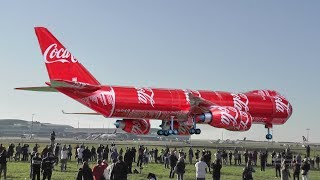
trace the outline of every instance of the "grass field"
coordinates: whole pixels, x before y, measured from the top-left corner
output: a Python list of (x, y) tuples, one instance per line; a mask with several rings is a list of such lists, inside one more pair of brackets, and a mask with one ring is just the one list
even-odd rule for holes
[[(165, 169), (163, 164), (148, 163), (150, 164), (143, 166), (142, 174), (130, 174), (127, 179), (134, 180), (145, 180), (149, 172), (151, 172), (157, 175), (157, 179), (163, 180), (167, 180), (169, 176), (170, 169)], [(7, 178), (20, 180), (29, 179), (30, 164), (27, 162), (8, 162), (7, 169)], [(66, 172), (60, 172), (60, 168), (59, 165), (55, 167), (52, 178), (54, 180), (70, 180), (75, 179), (78, 171), (78, 168), (74, 159), (68, 163), (68, 167)], [(237, 180), (241, 179), (242, 171), (244, 166), (223, 166), (221, 173), (221, 180)], [(254, 179), (258, 180), (281, 179), (279, 178), (275, 178), (275, 171), (273, 167), (267, 167), (265, 172), (261, 172), (259, 166), (253, 168), (257, 171), (254, 174)], [(195, 179), (195, 169), (194, 164), (186, 165), (186, 172), (184, 178), (186, 180), (190, 180)], [(311, 170), (309, 176), (310, 180), (320, 180), (320, 170)], [(127, 146), (123, 145), (117, 145), (118, 151), (121, 147), (123, 148)], [(209, 148), (213, 154), (216, 150), (216, 147), (214, 148)], [(208, 173), (205, 179), (212, 179), (210, 174)], [(46, 144), (41, 143), (40, 152), (45, 145)], [(320, 154), (320, 151), (315, 151), (311, 154)], [(187, 152), (188, 147), (183, 147), (184, 151)], [(94, 162), (90, 162), (90, 166), (93, 167), (94, 166)], [(133, 164), (133, 169), (135, 168), (139, 170), (136, 166), (136, 164)], [(157, 147), (162, 150), (163, 146), (158, 146)], [(90, 144), (89, 147), (92, 145), (98, 146), (98, 144)], [(34, 143), (29, 143), (32, 148)], [(148, 148), (154, 148), (157, 146), (149, 147)], [(131, 143), (129, 146), (133, 146)], [(4, 146), (8, 147), (7, 144)]]
[[(142, 174), (130, 174), (127, 179), (134, 180), (146, 180), (149, 172), (156, 174), (158, 179), (163, 180), (167, 180), (169, 175), (170, 169), (165, 169), (163, 165), (151, 163), (146, 166), (145, 165), (143, 171), (142, 169)], [(7, 179), (15, 179), (20, 180), (29, 179), (29, 163), (17, 162), (8, 162), (8, 166)], [(67, 172), (59, 172), (60, 167), (56, 165), (52, 178), (54, 180), (71, 180), (76, 178), (77, 173), (78, 169), (75, 161), (73, 161), (68, 163), (68, 167)], [(223, 166), (222, 171), (222, 180), (237, 180), (241, 179), (242, 172), (243, 166)], [(274, 168), (270, 167), (266, 168), (266, 172), (260, 172), (259, 167), (255, 167), (256, 172), (254, 174), (254, 179), (259, 180), (264, 180), (275, 179), (275, 173)], [(187, 165), (186, 167), (185, 180), (190, 180), (195, 179), (195, 169), (194, 165)], [(311, 170), (309, 176), (311, 180), (320, 180), (320, 170)], [(211, 179), (211, 175), (207, 173), (207, 179)], [(89, 164), (92, 168), (93, 163)], [(133, 167), (136, 168), (136, 166)]]

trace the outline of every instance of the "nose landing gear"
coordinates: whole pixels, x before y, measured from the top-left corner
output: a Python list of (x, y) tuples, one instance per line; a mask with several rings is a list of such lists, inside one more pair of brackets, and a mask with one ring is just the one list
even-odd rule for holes
[(270, 132), (270, 128), (272, 128), (272, 124), (270, 125), (265, 125), (265, 128), (267, 128), (267, 133), (266, 138), (267, 140), (271, 140), (273, 137), (271, 133)]

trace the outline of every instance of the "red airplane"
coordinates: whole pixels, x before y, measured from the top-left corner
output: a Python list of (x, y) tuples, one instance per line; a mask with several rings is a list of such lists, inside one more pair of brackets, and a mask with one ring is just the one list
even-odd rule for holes
[(196, 123), (208, 124), (213, 127), (226, 129), (232, 131), (245, 131), (249, 130), (252, 124), (264, 124), (268, 131), (266, 138), (271, 139), (270, 129), (274, 125), (280, 125), (285, 123), (292, 114), (292, 107), (288, 100), (274, 90), (255, 90), (243, 93), (233, 93), (218, 91), (173, 89), (101, 85), (87, 69), (44, 27), (35, 27), (35, 32), (37, 36), (49, 76), (51, 82), (46, 82), (47, 86), (39, 87), (31, 87), (17, 88), (15, 89), (23, 90), (55, 92), (60, 92), (72, 98), (93, 110), (96, 113), (72, 113), (75, 114), (93, 114), (102, 115), (107, 118), (120, 118), (123, 120), (117, 120), (115, 124), (117, 128), (120, 128), (129, 133), (140, 134), (145, 134), (149, 133), (150, 127), (150, 119), (162, 120), (161, 129), (156, 133), (167, 136), (172, 134), (179, 135), (200, 134), (201, 130), (196, 127)]

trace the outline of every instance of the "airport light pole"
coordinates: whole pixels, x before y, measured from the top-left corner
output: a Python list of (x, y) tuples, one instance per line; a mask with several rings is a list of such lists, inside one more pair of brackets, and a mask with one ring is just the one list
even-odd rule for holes
[(30, 135), (30, 139), (32, 139), (33, 134), (32, 136), (33, 132), (33, 130), (34, 118), (35, 114), (32, 114), (32, 120), (31, 127), (30, 131), (31, 131)]
[(310, 128), (305, 129), (307, 130), (307, 142), (309, 142), (309, 134)]

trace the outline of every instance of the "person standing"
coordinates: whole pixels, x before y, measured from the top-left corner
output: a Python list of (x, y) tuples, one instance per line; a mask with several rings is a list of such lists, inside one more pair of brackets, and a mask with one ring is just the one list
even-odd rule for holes
[(6, 179), (7, 169), (7, 153), (5, 149), (2, 149), (2, 150), (0, 154), (0, 180), (1, 178), (1, 177), (3, 171), (3, 175), (4, 179)]
[(48, 152), (46, 157), (42, 159), (42, 163), (41, 167), (43, 175), (43, 180), (47, 179), (50, 180), (52, 175), (52, 172), (54, 164), (54, 158), (51, 154), (51, 152)]
[(311, 157), (310, 156), (310, 153), (311, 149), (309, 145), (307, 145), (306, 150), (307, 158)]
[(300, 164), (295, 161), (297, 160), (294, 160), (293, 163), (293, 180), (295, 180), (297, 177), (297, 180), (299, 180), (300, 172)]
[(50, 135), (51, 146), (53, 147), (55, 143), (55, 137), (56, 135), (54, 130)]
[(68, 151), (65, 145), (64, 146), (61, 151), (60, 157), (61, 167), (61, 171), (66, 171), (67, 167), (68, 155)]
[(83, 150), (82, 155), (83, 153), (82, 157), (83, 155), (83, 161), (89, 162), (89, 161), (91, 157), (91, 151), (90, 151), (88, 146), (85, 146), (87, 147)]
[(185, 164), (183, 156), (181, 156), (178, 161), (175, 168), (177, 175), (177, 180), (183, 180), (183, 178), (185, 171)]
[(116, 162), (116, 160), (113, 160), (111, 164), (108, 166), (107, 167), (104, 171), (104, 176), (106, 180), (110, 180), (111, 178), (111, 173)]
[(39, 153), (35, 153), (35, 154), (32, 159), (32, 165), (31, 163), (32, 169), (32, 180), (35, 180), (37, 176), (37, 180), (40, 180), (41, 164), (42, 160), (39, 156)]
[(315, 162), (318, 170), (320, 167), (319, 168), (320, 163), (320, 158), (318, 154), (315, 159)]
[(177, 159), (178, 160), (174, 152), (175, 151), (171, 151), (171, 153), (169, 157), (170, 167), (171, 168), (170, 171), (169, 178), (174, 178), (174, 172), (175, 174), (174, 169), (177, 163)]
[(219, 159), (217, 159), (211, 164), (212, 170), (212, 176), (213, 180), (220, 180), (221, 174), (222, 163), (221, 162)]
[(98, 160), (96, 165), (93, 167), (92, 172), (94, 179), (95, 180), (101, 180), (103, 178), (104, 168), (101, 163), (102, 163), (102, 160)]
[(76, 153), (77, 151), (77, 166), (82, 163), (83, 163), (83, 153), (84, 149), (82, 144), (81, 146), (77, 148)]
[(117, 161), (112, 169), (111, 174), (111, 178), (109, 179), (114, 180), (127, 180), (127, 174), (128, 174), (127, 170), (127, 166), (125, 162), (124, 163), (123, 158), (122, 156), (118, 156), (118, 161)]
[(245, 168), (243, 169), (242, 178), (244, 180), (253, 180), (253, 176), (252, 173), (256, 171), (252, 168), (251, 161), (247, 161), (249, 162), (247, 163)]
[(79, 169), (76, 180), (93, 180), (93, 176), (92, 171), (87, 162), (85, 161), (84, 161), (82, 166), (83, 167)]
[(279, 177), (277, 176), (281, 177), (281, 172), (280, 174), (281, 166), (281, 155), (282, 154), (278, 153), (275, 158), (275, 163), (276, 177)]
[(289, 165), (284, 162), (283, 161), (281, 172), (281, 180), (289, 180), (289, 177), (291, 177), (289, 169)]
[(193, 150), (190, 146), (188, 154), (189, 159), (189, 163), (192, 164), (192, 160), (194, 156)]
[(71, 161), (72, 153), (72, 149), (71, 145), (69, 145), (67, 150), (68, 152), (68, 160)]
[(306, 157), (303, 161), (302, 166), (301, 164), (301, 168), (302, 180), (308, 180), (308, 173), (310, 169), (310, 165), (307, 158)]
[(20, 142), (17, 147), (16, 145), (16, 150), (15, 159), (16, 161), (20, 161), (20, 156), (22, 152), (22, 148)]
[(93, 146), (92, 145), (91, 152), (91, 161), (97, 161), (97, 155), (96, 148)]
[(158, 151), (157, 146), (154, 151), (154, 155), (155, 163), (158, 163)]
[(205, 163), (203, 157), (201, 157), (200, 160), (201, 161), (199, 161), (195, 164), (196, 170), (196, 180), (205, 180), (206, 173), (206, 169), (208, 168), (207, 164)]
[(232, 155), (233, 155), (231, 151), (229, 151), (228, 156), (229, 160), (229, 164), (232, 165)]
[(132, 153), (131, 149), (128, 148), (126, 151), (125, 155), (124, 156), (124, 162), (127, 164), (128, 170), (127, 172), (130, 174), (132, 173), (132, 166), (133, 160)]

